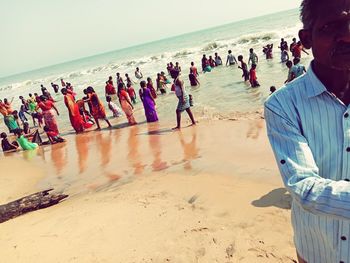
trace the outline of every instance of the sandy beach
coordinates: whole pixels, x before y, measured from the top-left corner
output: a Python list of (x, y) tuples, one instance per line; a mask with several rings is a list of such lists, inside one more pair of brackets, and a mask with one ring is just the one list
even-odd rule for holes
[(290, 196), (283, 187), (278, 170), (267, 139), (264, 120), (259, 118), (252, 120), (224, 121), (203, 121), (195, 127), (185, 127), (179, 132), (171, 132), (167, 123), (147, 124), (99, 132), (90, 132), (76, 136), (72, 134), (66, 136), (67, 143), (42, 148), (35, 152), (11, 154), (0, 160), (1, 171), (12, 171), (0, 174), (0, 204), (6, 203), (27, 194), (53, 187), (57, 191), (62, 191), (71, 196), (65, 201), (52, 207), (30, 213), (0, 224), (0, 258), (6, 262), (184, 262), (296, 262), (290, 219)]

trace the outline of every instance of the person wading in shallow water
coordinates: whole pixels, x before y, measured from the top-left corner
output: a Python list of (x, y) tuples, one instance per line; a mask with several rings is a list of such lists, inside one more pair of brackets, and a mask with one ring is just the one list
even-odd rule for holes
[(293, 81), (271, 95), (265, 104), (265, 115), (267, 126), (267, 132), (285, 185), (292, 196), (292, 219), (294, 231), (294, 239), (300, 263), (341, 263), (350, 262), (350, 135), (349, 131), (350, 121), (350, 0), (339, 1), (319, 0), (303, 0), (301, 8), (301, 16), (304, 28), (298, 33), (303, 45), (307, 49), (312, 48), (314, 58), (306, 74)]
[(175, 93), (178, 98), (178, 103), (176, 111), (177, 121), (177, 126), (172, 129), (175, 130), (179, 130), (181, 127), (181, 112), (186, 111), (190, 118), (192, 123), (192, 125), (196, 125), (196, 122), (193, 116), (192, 112), (190, 108), (190, 98), (185, 89), (184, 82), (179, 77), (180, 73), (176, 70), (174, 70), (171, 75), (174, 79), (174, 85)]

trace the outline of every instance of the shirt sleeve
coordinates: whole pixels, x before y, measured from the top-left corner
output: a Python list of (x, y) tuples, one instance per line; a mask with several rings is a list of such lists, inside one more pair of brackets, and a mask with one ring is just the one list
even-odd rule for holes
[(336, 181), (320, 177), (319, 173), (319, 169), (315, 161), (307, 140), (302, 134), (298, 121), (288, 116), (281, 105), (277, 106), (267, 102), (265, 105), (265, 116), (268, 136), (284, 183), (286, 187), (296, 201), (306, 210), (312, 213), (335, 217), (344, 219), (350, 219), (350, 183), (345, 181)]

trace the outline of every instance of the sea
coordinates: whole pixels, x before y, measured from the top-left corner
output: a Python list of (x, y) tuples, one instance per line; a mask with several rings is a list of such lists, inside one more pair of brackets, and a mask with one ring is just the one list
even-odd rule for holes
[[(7, 77), (0, 78), (0, 98), (14, 99), (13, 106), (16, 110), (20, 104), (18, 96), (28, 97), (28, 93), (40, 93), (40, 85), (43, 84), (53, 94), (50, 83), (53, 82), (60, 85), (61, 77), (67, 82), (72, 83), (78, 98), (83, 97), (82, 90), (88, 86), (92, 86), (103, 101), (105, 81), (112, 75), (115, 80), (115, 76), (118, 71), (122, 76), (126, 73), (133, 77), (136, 83), (134, 89), (138, 90), (139, 86), (134, 76), (135, 68), (139, 67), (145, 78), (150, 76), (155, 84), (156, 74), (162, 71), (166, 72), (166, 65), (170, 62), (179, 62), (182, 68), (182, 77), (185, 81), (188, 92), (192, 94), (195, 105), (193, 109), (197, 119), (237, 119), (254, 118), (260, 114), (264, 102), (269, 95), (269, 89), (272, 85), (278, 88), (282, 86), (287, 77), (287, 67), (280, 62), (280, 53), (278, 46), (281, 38), (285, 38), (290, 44), (292, 37), (297, 37), (301, 25), (298, 9), (263, 16), (161, 40), (93, 56)], [(243, 55), (247, 63), (250, 48), (253, 48), (259, 57), (257, 72), (258, 80), (262, 86), (258, 88), (251, 88), (241, 79), (242, 72), (236, 66), (228, 67), (223, 66), (215, 68), (211, 73), (200, 74), (199, 80), (201, 85), (195, 88), (189, 87), (188, 75), (190, 64), (192, 60), (200, 69), (202, 54), (213, 55), (216, 51), (225, 63), (228, 49), (232, 49), (234, 56)], [(157, 107), (164, 120), (175, 122), (174, 112), (177, 104), (177, 99), (171, 91), (169, 85), (168, 94), (157, 98)], [(65, 109), (61, 93), (53, 95), (57, 101), (57, 105), (61, 113), (59, 124), (61, 130), (71, 130), (66, 109)], [(271, 61), (265, 59), (262, 49), (265, 44), (274, 44), (274, 57)], [(139, 114), (138, 118), (144, 118), (143, 114), (142, 103), (137, 103), (136, 110)], [(302, 57), (302, 62), (307, 67), (311, 59), (311, 55)], [(5, 127), (1, 125), (0, 130)]]

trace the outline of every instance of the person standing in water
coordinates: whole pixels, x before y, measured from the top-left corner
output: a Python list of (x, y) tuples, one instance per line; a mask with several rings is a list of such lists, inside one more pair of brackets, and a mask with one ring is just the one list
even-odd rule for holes
[(229, 66), (227, 65), (231, 66), (236, 64), (237, 63), (238, 63), (234, 55), (233, 56), (231, 49), (230, 51), (229, 49), (227, 58), (226, 62), (226, 66)]
[(219, 57), (218, 53), (215, 53), (215, 57), (214, 58), (216, 66), (221, 66), (222, 64), (222, 60), (220, 56)]
[(257, 82), (256, 69), (256, 65), (254, 64), (253, 63), (249, 72), (249, 78), (251, 85), (251, 87), (256, 88), (254, 87), (259, 87), (260, 85), (258, 81)]
[(196, 68), (194, 62), (191, 62), (190, 72), (191, 72), (197, 77), (199, 75), (198, 73), (197, 66)]
[(94, 90), (91, 86), (90, 86), (86, 89), (88, 94), (88, 98), (87, 102), (91, 105), (91, 108), (92, 112), (91, 113), (94, 119), (97, 126), (97, 129), (100, 130), (101, 128), (99, 123), (99, 119), (105, 120), (105, 121), (110, 129), (112, 126), (106, 116), (105, 109), (102, 103), (98, 97)]
[(154, 122), (158, 121), (158, 117), (155, 106), (156, 104), (154, 99), (149, 89), (148, 89), (145, 81), (141, 81), (140, 83), (140, 87), (141, 87), (139, 91), (140, 98), (143, 104), (144, 109), (147, 122)]
[(140, 80), (141, 79), (143, 78), (143, 75), (138, 66), (135, 71), (135, 77)]
[(180, 73), (176, 71), (172, 73), (174, 80), (175, 93), (178, 99), (178, 104), (176, 110), (177, 124), (178, 125), (172, 129), (175, 130), (179, 130), (181, 127), (181, 112), (186, 111), (191, 120), (192, 124), (192, 125), (196, 125), (196, 121), (195, 120), (192, 112), (190, 108), (190, 100), (189, 96), (186, 91), (183, 80), (182, 81), (179, 77)]
[(244, 79), (244, 81), (249, 81), (249, 73), (247, 64), (243, 61), (243, 56), (241, 55), (239, 56), (238, 57), (238, 61), (242, 62), (241, 63), (241, 66), (238, 67), (243, 70), (241, 71), (243, 72), (242, 76)]
[(249, 57), (248, 64), (256, 64), (257, 66), (258, 62), (258, 57), (254, 51), (252, 47), (249, 51), (250, 52)]

